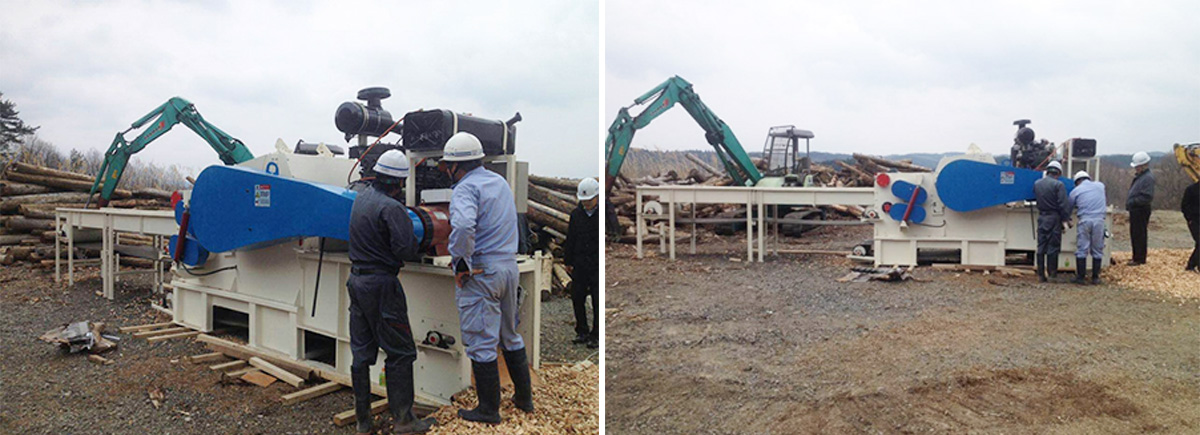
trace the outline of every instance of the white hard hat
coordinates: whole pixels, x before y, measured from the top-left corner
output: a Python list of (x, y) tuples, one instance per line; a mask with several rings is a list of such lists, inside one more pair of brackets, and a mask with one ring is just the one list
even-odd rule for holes
[(586, 178), (579, 183), (577, 190), (577, 198), (580, 200), (588, 200), (597, 197), (599, 193), (599, 184), (597, 180), (593, 178)]
[(1047, 165), (1047, 170), (1051, 169), (1055, 169), (1059, 171), (1061, 173), (1062, 169), (1062, 165), (1057, 161), (1052, 161)]
[(1073, 177), (1074, 181), (1078, 181), (1081, 179), (1085, 178), (1090, 179), (1090, 175), (1085, 171), (1081, 170), (1076, 173)]
[(448, 139), (444, 147), (443, 154), (443, 160), (449, 162), (477, 160), (484, 158), (484, 152), (480, 141), (472, 134), (465, 132), (458, 132)]
[(1151, 159), (1149, 155), (1145, 152), (1138, 152), (1133, 155), (1131, 164), (1130, 165), (1131, 167), (1135, 167), (1143, 165), (1149, 163)]
[(374, 168), (375, 172), (397, 178), (404, 178), (408, 177), (410, 168), (408, 159), (402, 151), (393, 149), (383, 153), (376, 162)]

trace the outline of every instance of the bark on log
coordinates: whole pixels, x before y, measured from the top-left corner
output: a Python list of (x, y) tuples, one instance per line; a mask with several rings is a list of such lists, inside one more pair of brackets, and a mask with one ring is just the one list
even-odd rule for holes
[(158, 208), (170, 206), (169, 202), (165, 202), (158, 199), (125, 199), (123, 200), (117, 200), (111, 201), (108, 205), (109, 207), (122, 208), (146, 208), (151, 207)]
[(529, 182), (536, 185), (565, 192), (573, 192), (577, 190), (578, 182), (569, 180), (549, 177), (544, 177), (531, 174), (529, 176)]
[(710, 165), (694, 155), (690, 153), (685, 153), (685, 157), (698, 165), (702, 169), (710, 174), (715, 177), (721, 177), (726, 175), (715, 168)]
[(556, 242), (560, 243), (564, 243), (566, 239), (566, 234), (563, 233), (549, 226), (545, 226), (541, 229), (554, 238)]
[(550, 189), (532, 184), (529, 185), (531, 191), (534, 190), (539, 190), (551, 196), (555, 197), (572, 204), (576, 203), (578, 200), (577, 196), (573, 194), (564, 193), (556, 190)]
[(533, 201), (528, 201), (529, 209), (536, 209), (543, 213), (551, 216), (565, 223), (570, 222), (570, 214), (564, 213), (546, 205)]
[(12, 230), (25, 232), (38, 231), (40, 236), (40, 231), (50, 230), (54, 230), (54, 223), (53, 219), (29, 219), (21, 217), (17, 217), (6, 222), (6, 227)]
[(170, 201), (172, 193), (164, 190), (152, 188), (143, 188), (141, 189), (137, 189), (133, 191), (133, 196), (139, 198), (144, 198), (166, 200)]
[(529, 202), (535, 202), (549, 206), (559, 212), (569, 214), (575, 207), (575, 203), (565, 201), (556, 196), (549, 194), (550, 190), (536, 186), (532, 186), (528, 191), (529, 195)]
[(567, 222), (557, 219), (548, 214), (541, 211), (534, 207), (530, 207), (527, 212), (527, 217), (532, 221), (537, 224), (550, 227), (560, 232), (565, 234), (568, 230)]
[[(89, 192), (93, 185), (93, 182), (72, 179), (22, 173), (20, 172), (8, 172), (8, 179), (24, 183), (34, 184), (79, 192)], [(132, 192), (122, 189), (115, 189), (112, 194), (112, 198), (123, 199), (132, 197)]]
[(49, 187), (31, 184), (20, 183), (6, 180), (1, 183), (0, 190), (0, 196), (6, 197), (13, 196), (36, 194), (56, 192), (60, 190)]
[(55, 213), (53, 210), (49, 210), (42, 208), (37, 208), (29, 207), (29, 205), (20, 205), (17, 212), (27, 218), (34, 219), (55, 219)]
[(39, 175), (57, 178), (79, 180), (93, 183), (96, 177), (92, 175), (66, 171), (43, 167), (21, 162), (14, 162), (9, 170), (31, 175)]
[(9, 246), (4, 248), (2, 253), (3, 253), (14, 261), (22, 261), (27, 260), (33, 251), (33, 247), (19, 246)]
[(53, 193), (5, 197), (0, 203), (0, 211), (11, 212), (17, 211), (20, 205), (25, 204), (60, 203), (77, 203), (82, 204), (86, 202), (88, 198), (88, 193), (72, 192), (62, 192), (58, 193)]
[(857, 159), (863, 159), (872, 162), (881, 166), (903, 170), (917, 172), (932, 172), (929, 168), (901, 162), (888, 160), (880, 158), (857, 153), (853, 153), (853, 157)]
[(0, 246), (13, 245), (17, 245), (28, 236), (20, 234), (14, 235), (0, 235)]

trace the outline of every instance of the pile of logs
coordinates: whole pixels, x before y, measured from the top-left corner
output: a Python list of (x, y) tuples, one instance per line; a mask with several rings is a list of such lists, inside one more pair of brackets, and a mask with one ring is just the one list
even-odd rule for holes
[(576, 208), (578, 201), (576, 194), (579, 180), (573, 180), (539, 176), (530, 174), (529, 178), (528, 191), (528, 208), (527, 215), (529, 227), (539, 238), (538, 245), (547, 248), (555, 257), (553, 268), (553, 288), (562, 291), (569, 289), (570, 277), (562, 263), (562, 245), (565, 241), (571, 212)]
[[(692, 154), (686, 154), (687, 158), (697, 165), (689, 169), (685, 175), (670, 169), (655, 176), (647, 176), (632, 180), (619, 176), (616, 180), (609, 200), (616, 209), (622, 232), (619, 241), (631, 243), (634, 239), (634, 222), (636, 203), (636, 186), (686, 185), (723, 186), (733, 185), (732, 179), (726, 174)], [(932, 172), (931, 169), (916, 165), (908, 160), (897, 161), (855, 153), (851, 161), (835, 161), (833, 166), (816, 163), (812, 164), (813, 187), (873, 187), (875, 174), (890, 172)], [(696, 210), (696, 218), (745, 216), (739, 205), (705, 205)], [(864, 210), (856, 206), (833, 205), (820, 207), (832, 215), (860, 219)], [(756, 160), (760, 170), (763, 162)], [(644, 201), (655, 200), (648, 196)]]
[[(83, 208), (88, 201), (88, 194), (96, 177), (90, 175), (65, 171), (19, 162), (10, 162), (0, 173), (0, 264), (7, 265), (20, 261), (25, 261), (46, 267), (53, 266), (55, 234), (55, 208)], [(141, 189), (135, 190), (115, 189), (109, 207), (148, 209), (169, 209), (170, 192), (154, 189)], [(121, 234), (122, 244), (151, 245), (150, 237), (127, 234)], [(76, 251), (76, 258), (96, 258), (99, 249), (82, 247)], [(122, 262), (132, 265), (143, 265), (137, 258), (122, 258)], [(77, 242), (85, 244), (90, 241), (77, 238)], [(92, 207), (97, 203), (93, 198)]]

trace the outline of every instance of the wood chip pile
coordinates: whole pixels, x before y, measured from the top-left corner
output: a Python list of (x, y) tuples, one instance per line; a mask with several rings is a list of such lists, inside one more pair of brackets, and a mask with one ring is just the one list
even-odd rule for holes
[(1144, 291), (1157, 292), (1179, 300), (1200, 300), (1200, 274), (1183, 270), (1191, 253), (1191, 249), (1148, 249), (1147, 263), (1139, 266), (1128, 266), (1123, 262), (1116, 262), (1104, 272), (1102, 278), (1109, 280), (1114, 284)]
[[(9, 265), (19, 261), (31, 263), (40, 267), (53, 267), (55, 231), (54, 210), (60, 207), (83, 208), (95, 177), (91, 175), (65, 171), (19, 162), (11, 162), (0, 173), (0, 264)], [(109, 207), (147, 209), (169, 209), (170, 193), (156, 189), (140, 189), (132, 191), (117, 188), (112, 197)], [(153, 240), (149, 237), (122, 233), (120, 242), (125, 245), (150, 245)], [(99, 250), (95, 247), (78, 247), (75, 258), (98, 258)], [(147, 268), (151, 263), (145, 260), (122, 256), (122, 264)], [(98, 236), (95, 240), (75, 240), (80, 243), (99, 242)]]
[(571, 212), (578, 204), (576, 193), (579, 180), (545, 177), (529, 174), (527, 219), (530, 230), (540, 239), (534, 245), (545, 246), (555, 258), (553, 268), (553, 288), (557, 291), (567, 291), (571, 280), (562, 263), (563, 252), (561, 246), (565, 242)]
[[(728, 175), (691, 154), (685, 156), (697, 165), (683, 173), (673, 170), (664, 171), (655, 176), (648, 176), (633, 180), (620, 176), (616, 179), (610, 199), (616, 210), (624, 234), (618, 240), (632, 244), (635, 234), (634, 223), (636, 203), (636, 186), (688, 185), (711, 186), (730, 186), (734, 183)], [(851, 162), (837, 160), (834, 167), (816, 163), (811, 166), (815, 187), (869, 187), (874, 185), (875, 174), (890, 172), (931, 172), (931, 169), (912, 164), (909, 160), (896, 161), (855, 153)], [(696, 218), (725, 217), (738, 217), (738, 205), (704, 205), (696, 211)], [(852, 218), (861, 218), (863, 211), (860, 206), (821, 206), (827, 213)], [(762, 161), (754, 159), (762, 171)], [(656, 199), (648, 196), (643, 201)]]
[(511, 387), (506, 387), (502, 394), (501, 410), (502, 422), (498, 425), (489, 425), (461, 420), (457, 415), (457, 410), (474, 408), (477, 402), (474, 389), (470, 389), (455, 397), (454, 404), (440, 409), (431, 415), (439, 420), (439, 425), (434, 427), (428, 434), (474, 434), (478, 433), (511, 434), (599, 434), (599, 413), (598, 366), (585, 362), (580, 364), (570, 365), (544, 366), (538, 373), (542, 380), (541, 386), (534, 386), (535, 413), (527, 414), (515, 408), (510, 400), (512, 393)]

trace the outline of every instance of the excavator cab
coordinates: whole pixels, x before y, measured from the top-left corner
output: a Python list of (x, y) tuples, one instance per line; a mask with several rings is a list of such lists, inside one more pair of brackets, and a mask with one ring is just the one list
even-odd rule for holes
[[(808, 174), (811, 166), (810, 151), (810, 139), (816, 136), (810, 131), (797, 128), (793, 125), (770, 127), (764, 145), (761, 164), (765, 177), (756, 185), (767, 187), (798, 186), (803, 185), (803, 180)], [(800, 156), (799, 151), (799, 144), (802, 139), (805, 145), (805, 156)]]

